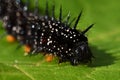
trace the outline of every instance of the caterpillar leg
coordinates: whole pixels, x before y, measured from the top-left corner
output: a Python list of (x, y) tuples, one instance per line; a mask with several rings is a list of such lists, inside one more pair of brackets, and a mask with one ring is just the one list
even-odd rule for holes
[(24, 50), (24, 51), (26, 55), (31, 51), (31, 47), (27, 45), (25, 45), (23, 46)]
[(52, 54), (46, 54), (45, 57), (46, 62), (50, 62), (53, 61), (54, 57)]
[(6, 40), (11, 43), (16, 41), (15, 37), (11, 35), (7, 35)]

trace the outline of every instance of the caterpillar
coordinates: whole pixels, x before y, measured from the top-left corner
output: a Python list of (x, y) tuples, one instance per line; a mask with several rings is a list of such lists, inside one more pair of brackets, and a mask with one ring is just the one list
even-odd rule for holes
[[(76, 20), (74, 25), (72, 27), (71, 24), (73, 21), (70, 22), (69, 19), (70, 19), (70, 15), (68, 14), (66, 21), (63, 21), (62, 18), (62, 6), (60, 6), (60, 9), (59, 18), (56, 18), (55, 15), (55, 5), (52, 6), (52, 15), (49, 14), (48, 5), (48, 1), (46, 1), (46, 4), (45, 15), (39, 15), (37, 9), (33, 12), (31, 12), (28, 10), (26, 9), (29, 7), (20, 0), (0, 0), (0, 18), (2, 18), (4, 24), (4, 28), (9, 36), (8, 38), (11, 41), (17, 40), (20, 44), (25, 46), (25, 52), (31, 55), (40, 53), (44, 55), (50, 55), (58, 57), (58, 61), (59, 63), (66, 62), (70, 62), (71, 65), (78, 65), (81, 63), (86, 63), (91, 62), (93, 57), (94, 57), (91, 51), (88, 43), (88, 39), (85, 34), (94, 24), (92, 24), (87, 28), (83, 31), (80, 31), (76, 29), (78, 23), (82, 14), (82, 11), (81, 11)], [(50, 61), (51, 57), (50, 57), (46, 59), (49, 61)]]

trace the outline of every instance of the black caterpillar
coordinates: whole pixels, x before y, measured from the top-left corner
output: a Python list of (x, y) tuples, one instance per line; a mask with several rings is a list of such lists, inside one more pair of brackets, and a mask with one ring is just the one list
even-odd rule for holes
[(32, 12), (27, 9), (29, 7), (20, 0), (0, 0), (0, 17), (3, 21), (4, 25), (4, 29), (5, 29), (8, 35), (12, 35), (21, 45), (26, 45), (30, 47), (30, 51), (27, 53), (32, 54), (37, 54), (43, 52), (45, 53), (43, 54), (48, 54), (53, 55), (58, 57), (59, 61), (59, 63), (66, 62), (68, 62), (67, 61), (71, 63), (71, 65), (77, 65), (81, 63), (87, 63), (92, 61), (93, 56), (88, 44), (88, 40), (85, 34), (94, 24), (90, 25), (88, 28), (83, 31), (80, 31), (76, 30), (77, 25), (80, 18), (82, 14), (82, 10), (81, 12), (78, 16), (75, 22), (75, 24), (71, 29), (71, 24), (73, 21), (70, 22), (69, 19), (70, 19), (70, 15), (68, 14), (66, 21), (62, 21), (62, 7), (60, 7), (60, 13), (59, 18), (58, 20), (55, 16), (55, 7), (53, 4), (52, 11), (52, 16), (49, 15), (48, 6), (48, 2), (46, 2), (46, 8), (45, 12), (46, 12), (45, 16), (43, 16), (39, 15), (37, 9), (33, 12)]

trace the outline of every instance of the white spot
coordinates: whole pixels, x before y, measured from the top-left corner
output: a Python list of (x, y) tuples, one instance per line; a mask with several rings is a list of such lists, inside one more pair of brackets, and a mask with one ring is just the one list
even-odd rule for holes
[(73, 34), (75, 33), (74, 31)]
[(84, 48), (85, 47), (81, 46), (81, 49), (84, 50)]
[(43, 32), (45, 32), (45, 29), (43, 29)]
[(65, 52), (68, 53), (68, 51)]
[(75, 58), (73, 62), (75, 65), (76, 61)]
[(64, 27), (61, 27), (61, 29), (64, 29)]
[(73, 36), (76, 37), (75, 33)]
[(67, 32), (69, 32), (69, 29), (67, 29)]
[(52, 32), (54, 29), (55, 28), (52, 28)]
[(29, 30), (27, 34), (30, 35), (31, 35), (31, 32)]
[(65, 37), (68, 38), (67, 34)]
[(49, 37), (47, 40), (50, 41)]
[(60, 48), (57, 48), (57, 50), (60, 50)]
[(71, 39), (74, 37), (70, 36), (70, 40)]
[(55, 32), (53, 31), (52, 29), (51, 33)]
[(42, 25), (45, 26), (45, 23), (43, 21)]
[(35, 25), (32, 25), (32, 28), (35, 28)]
[(40, 27), (37, 28), (40, 29)]
[(42, 44), (42, 42), (39, 43)]
[(67, 36), (65, 33), (64, 36)]
[(47, 49), (50, 51), (51, 51), (51, 49)]
[(71, 51), (70, 47), (69, 50), (70, 51)]
[(16, 31), (16, 27), (13, 27), (13, 31)]
[(48, 24), (51, 24), (51, 21), (48, 21)]
[(55, 24), (56, 23), (51, 24), (54, 26)]
[(44, 34), (45, 33), (40, 34), (43, 36)]
[(58, 24), (60, 24), (60, 21), (58, 21)]
[(48, 45), (53, 42), (51, 41), (50, 41), (46, 43), (48, 44), (46, 45)]
[(63, 35), (65, 34), (61, 32), (61, 35)]
[(54, 45), (53, 47), (55, 48), (57, 46)]
[(48, 16), (45, 16), (45, 19), (48, 19)]
[(49, 25), (50, 28), (52, 28), (52, 25)]
[(73, 40), (73, 42), (76, 42), (76, 40)]
[(35, 41), (36, 46), (37, 45), (37, 41)]
[(58, 24), (55, 25), (58, 26)]
[(10, 17), (6, 16), (5, 15), (4, 20), (8, 20), (8, 18)]
[(58, 31), (58, 29), (54, 29), (56, 30), (57, 33)]
[(53, 16), (51, 20), (53, 21), (54, 20)]
[(25, 5), (24, 10), (24, 11), (28, 11), (26, 10), (28, 9)]
[(51, 39), (51, 36), (48, 37)]

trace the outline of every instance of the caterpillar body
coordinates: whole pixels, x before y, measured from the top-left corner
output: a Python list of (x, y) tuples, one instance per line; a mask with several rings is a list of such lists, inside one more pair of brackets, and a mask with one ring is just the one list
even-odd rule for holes
[(70, 21), (69, 23), (70, 15), (68, 14), (66, 21), (62, 21), (62, 5), (60, 8), (60, 13), (59, 18), (58, 20), (55, 16), (55, 7), (53, 4), (52, 11), (52, 16), (49, 15), (48, 6), (48, 2), (46, 2), (46, 11), (45, 9), (46, 14), (44, 15), (39, 15), (33, 12), (28, 11), (26, 8), (29, 8), (20, 0), (7, 0), (9, 1), (4, 0), (0, 0), (0, 8), (1, 8), (0, 12), (1, 16), (0, 17), (3, 18), (4, 28), (6, 31), (8, 35), (12, 35), (20, 44), (25, 45), (26, 45), (28, 50), (26, 52), (30, 54), (37, 54), (43, 52), (44, 52), (45, 56), (47, 54), (57, 56), (59, 60), (59, 63), (66, 62), (70, 62), (72, 66), (73, 65), (77, 65), (81, 63), (87, 63), (92, 61), (93, 56), (88, 44), (88, 39), (85, 35), (85, 33), (95, 24), (91, 24), (88, 28), (83, 31), (80, 31), (76, 29), (78, 22), (79, 21), (82, 14), (82, 11), (81, 11), (76, 20), (74, 25), (72, 27)]

